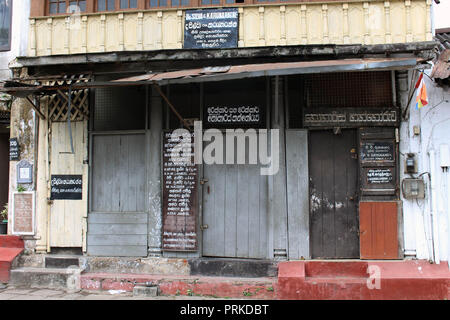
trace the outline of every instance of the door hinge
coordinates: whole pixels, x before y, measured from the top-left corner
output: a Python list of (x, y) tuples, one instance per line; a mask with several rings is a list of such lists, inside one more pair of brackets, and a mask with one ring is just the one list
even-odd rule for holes
[(201, 225), (200, 228), (202, 231), (208, 229), (209, 226), (206, 224), (205, 225)]

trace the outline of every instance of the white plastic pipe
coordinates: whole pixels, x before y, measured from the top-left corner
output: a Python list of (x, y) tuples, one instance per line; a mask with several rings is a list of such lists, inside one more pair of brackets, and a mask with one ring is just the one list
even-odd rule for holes
[(430, 169), (431, 189), (431, 195), (432, 193), (431, 202), (432, 206), (430, 211), (432, 226), (433, 239), (434, 257), (434, 261), (436, 264), (440, 264), (439, 248), (438, 215), (437, 205), (436, 184), (436, 177), (435, 156), (435, 152), (433, 148), (429, 152)]

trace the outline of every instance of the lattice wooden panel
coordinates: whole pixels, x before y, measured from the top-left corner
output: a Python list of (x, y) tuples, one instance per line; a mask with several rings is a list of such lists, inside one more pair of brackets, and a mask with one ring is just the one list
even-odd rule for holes
[[(48, 117), (53, 122), (62, 122), (68, 120), (69, 112), (69, 90), (65, 89), (66, 90), (57, 90), (56, 93), (48, 96), (41, 101), (41, 103), (48, 103)], [(88, 119), (89, 115), (89, 89), (84, 89), (82, 90), (71, 90), (71, 103), (70, 121), (82, 121)], [(63, 86), (81, 82), (87, 82), (91, 79), (84, 75), (74, 75), (70, 76), (66, 76), (62, 79), (54, 80), (49, 80), (42, 84), (50, 86), (54, 85), (57, 86)]]

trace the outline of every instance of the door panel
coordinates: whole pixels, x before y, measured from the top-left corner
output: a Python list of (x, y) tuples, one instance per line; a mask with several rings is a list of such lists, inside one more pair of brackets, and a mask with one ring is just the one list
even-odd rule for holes
[(62, 175), (66, 174), (77, 175), (82, 175), (82, 200), (54, 200), (51, 205), (50, 228), (50, 247), (82, 247), (85, 230), (85, 223), (84, 219), (87, 209), (87, 205), (88, 165), (82, 160), (87, 159), (87, 121), (77, 121), (71, 123), (74, 151), (73, 155), (71, 152), (70, 139), (67, 123), (63, 122), (53, 122), (52, 127), (50, 163), (50, 171), (52, 175)]
[(360, 223), (361, 237), (360, 241), (361, 253), (361, 259), (399, 259), (398, 224), (398, 206), (397, 202), (360, 202)]
[(358, 171), (356, 130), (342, 130), (340, 134), (335, 134), (331, 131), (310, 131), (309, 154), (310, 160), (309, 164), (310, 178), (310, 219), (311, 241), (311, 254), (313, 258), (359, 258), (359, 251), (357, 194), (358, 186)]
[(88, 216), (88, 229), (87, 246), (89, 255), (108, 256), (147, 256), (147, 233), (148, 215), (146, 211), (146, 185), (145, 134), (117, 134), (115, 135), (94, 135), (92, 139), (92, 175), (91, 210)]
[[(203, 231), (203, 256), (246, 258), (267, 258), (267, 199), (268, 189), (267, 176), (260, 175), (260, 165), (241, 164), (237, 165), (217, 164), (208, 165), (204, 164), (204, 178), (208, 180), (203, 186), (203, 224), (209, 227)], [(224, 151), (224, 160), (226, 155)]]

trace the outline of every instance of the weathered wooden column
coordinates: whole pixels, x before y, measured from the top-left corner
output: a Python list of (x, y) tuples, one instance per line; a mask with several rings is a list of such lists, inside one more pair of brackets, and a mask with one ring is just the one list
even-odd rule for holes
[(147, 156), (148, 162), (148, 179), (149, 207), (148, 230), (148, 250), (149, 256), (162, 256), (161, 245), (162, 217), (162, 210), (161, 205), (162, 201), (161, 186), (161, 143), (163, 118), (162, 115), (162, 98), (152, 85), (149, 89), (149, 112), (150, 116), (149, 123), (149, 129), (147, 133), (147, 140), (148, 152)]
[[(17, 171), (17, 165), (19, 161), (26, 160), (33, 165), (32, 183), (20, 183), (20, 187), (25, 191), (36, 191), (36, 161), (36, 129), (37, 116), (30, 104), (25, 98), (16, 98), (12, 103), (11, 107), (10, 128), (10, 138), (17, 138), (18, 140), (20, 153), (19, 160), (9, 162), (9, 169), (8, 222), (8, 234), (12, 234), (13, 218), (12, 206), (13, 200), (13, 193), (19, 191), (19, 183), (17, 177), (19, 173)], [(26, 235), (22, 236), (25, 242), (25, 252), (28, 254), (34, 252), (36, 245), (36, 229), (34, 229), (34, 235)], [(25, 217), (31, 219), (34, 212), (30, 212), (30, 216)]]
[[(270, 114), (271, 118), (271, 129), (279, 129), (279, 169), (276, 174), (268, 176), (269, 204), (269, 257), (278, 260), (283, 260), (287, 259), (287, 214), (286, 191), (286, 178), (285, 155), (285, 122), (284, 101), (283, 96), (284, 92), (283, 87), (283, 77), (276, 76), (270, 79), (271, 103), (271, 110)], [(271, 157), (278, 156), (271, 153)]]

